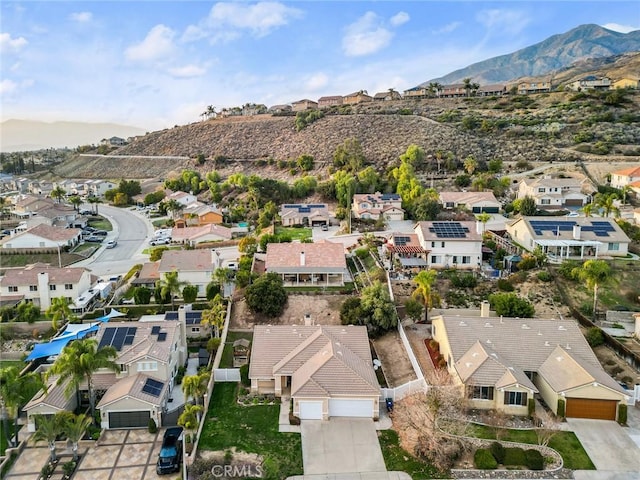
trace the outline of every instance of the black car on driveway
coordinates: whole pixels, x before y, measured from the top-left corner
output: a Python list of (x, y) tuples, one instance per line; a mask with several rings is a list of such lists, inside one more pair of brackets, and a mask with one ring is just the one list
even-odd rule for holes
[(156, 471), (158, 475), (179, 472), (182, 459), (182, 439), (183, 427), (171, 427), (166, 430), (164, 434), (162, 444), (156, 466)]

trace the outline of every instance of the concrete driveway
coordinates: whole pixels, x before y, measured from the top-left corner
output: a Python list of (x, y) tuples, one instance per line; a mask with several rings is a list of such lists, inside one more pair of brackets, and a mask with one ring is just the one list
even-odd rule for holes
[(329, 421), (305, 420), (301, 424), (303, 463), (305, 477), (309, 475), (376, 472), (387, 472), (373, 421), (368, 419), (334, 418)]
[(596, 467), (596, 472), (581, 471), (576, 473), (575, 478), (583, 480), (592, 479), (637, 479), (640, 471), (640, 449), (631, 438), (625, 429), (613, 421), (567, 418), (569, 427), (576, 435)]

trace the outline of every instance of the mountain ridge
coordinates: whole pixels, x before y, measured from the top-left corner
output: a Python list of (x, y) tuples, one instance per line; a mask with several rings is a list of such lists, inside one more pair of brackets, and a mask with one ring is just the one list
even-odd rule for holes
[(633, 51), (640, 51), (640, 29), (625, 34), (613, 31), (594, 24), (585, 24), (574, 28), (564, 33), (553, 35), (542, 41), (511, 53), (484, 60), (454, 71), (444, 76), (421, 83), (419, 86), (427, 86), (434, 81), (443, 84), (459, 83), (465, 78), (471, 78), (472, 81), (484, 84), (507, 82), (523, 77), (533, 77), (545, 75), (566, 67), (578, 61), (590, 58), (611, 56)]

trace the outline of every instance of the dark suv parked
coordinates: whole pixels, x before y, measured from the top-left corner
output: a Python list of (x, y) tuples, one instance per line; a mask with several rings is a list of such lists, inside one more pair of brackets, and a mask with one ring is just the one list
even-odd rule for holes
[(183, 427), (171, 427), (166, 430), (163, 437), (163, 440), (156, 467), (156, 471), (159, 475), (168, 473), (179, 472), (182, 459), (182, 437)]

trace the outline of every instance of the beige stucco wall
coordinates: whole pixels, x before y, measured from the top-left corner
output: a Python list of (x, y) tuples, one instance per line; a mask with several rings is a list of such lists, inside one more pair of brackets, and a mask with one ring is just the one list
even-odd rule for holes
[(27, 413), (28, 420), (27, 425), (27, 432), (35, 432), (35, 415), (49, 415), (57, 413), (61, 411), (68, 411), (73, 412), (77, 406), (77, 398), (75, 394), (69, 398), (66, 404), (64, 409), (60, 410), (51, 406), (43, 404), (34, 407), (30, 409)]
[[(127, 376), (132, 376), (141, 373), (152, 377), (162, 381), (166, 381), (170, 380), (171, 376), (171, 372), (168, 365), (153, 358), (147, 357), (143, 357), (129, 364), (129, 368)], [(138, 371), (138, 362), (156, 362), (158, 367), (156, 371), (146, 370), (142, 370)]]
[(606, 387), (600, 386), (593, 386), (593, 384), (589, 384), (589, 385), (575, 389), (569, 390), (565, 392), (566, 397), (595, 399), (610, 400), (625, 401), (625, 395), (614, 391)]
[(546, 381), (542, 376), (536, 375), (534, 383), (538, 389), (541, 396), (548, 407), (552, 410), (554, 414), (557, 414), (557, 406), (559, 395), (554, 390)]

